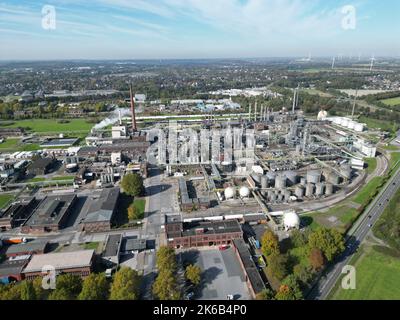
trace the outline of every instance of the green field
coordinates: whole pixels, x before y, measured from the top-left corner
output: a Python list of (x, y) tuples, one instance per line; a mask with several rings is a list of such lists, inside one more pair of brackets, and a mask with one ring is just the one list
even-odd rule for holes
[(68, 123), (60, 123), (55, 119), (35, 119), (33, 120), (28, 120), (14, 121), (8, 126), (13, 128), (17, 127), (21, 127), (34, 132), (39, 133), (57, 133), (80, 132), (89, 132), (93, 125), (92, 123), (88, 123), (83, 119), (74, 119), (68, 120)]
[(398, 126), (399, 125), (392, 122), (370, 118), (363, 116), (362, 115), (359, 119), (359, 122), (364, 123), (366, 123), (368, 128), (377, 129), (381, 129), (385, 131), (392, 132), (398, 131), (397, 130)]
[(144, 199), (135, 199), (134, 202), (134, 206), (138, 212), (139, 217), (140, 216), (143, 216), (145, 211), (146, 200)]
[(7, 139), (2, 143), (0, 143), (0, 150), (11, 150), (17, 147), (19, 143), (20, 140), (18, 139)]
[(400, 97), (395, 97), (397, 98), (392, 98), (381, 100), (381, 102), (388, 106), (400, 106)]
[(400, 277), (398, 276), (400, 273), (400, 258), (390, 253), (389, 248), (375, 247), (365, 247), (365, 246), (360, 249), (360, 254), (350, 263), (356, 267), (356, 290), (344, 290), (341, 288), (336, 291), (332, 296), (333, 300), (400, 300)]
[(361, 205), (366, 204), (376, 195), (380, 188), (384, 180), (384, 177), (379, 176), (374, 178), (355, 195), (351, 200)]
[(7, 205), (14, 197), (13, 195), (0, 195), (0, 209)]
[(369, 174), (373, 173), (376, 169), (377, 165), (377, 159), (375, 158), (365, 158), (364, 160), (367, 165), (367, 173)]

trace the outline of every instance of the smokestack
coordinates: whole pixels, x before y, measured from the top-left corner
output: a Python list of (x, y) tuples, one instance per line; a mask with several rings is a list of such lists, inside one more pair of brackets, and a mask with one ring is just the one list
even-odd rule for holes
[(135, 112), (135, 108), (134, 99), (132, 91), (132, 86), (130, 83), (130, 97), (131, 105), (132, 123), (132, 128), (133, 132), (136, 132), (137, 130), (136, 117)]
[(119, 125), (122, 126), (122, 121), (121, 110), (120, 109), (118, 110), (119, 116)]

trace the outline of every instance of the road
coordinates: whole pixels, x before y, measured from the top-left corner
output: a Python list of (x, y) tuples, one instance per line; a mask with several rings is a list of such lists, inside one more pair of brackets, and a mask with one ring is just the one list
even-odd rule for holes
[[(149, 178), (145, 180), (146, 194), (146, 206), (145, 215), (141, 237), (143, 239), (155, 240), (155, 245), (156, 249), (160, 246), (160, 237), (163, 233), (164, 217), (165, 213), (172, 213), (177, 212), (175, 200), (176, 197), (175, 192), (171, 185), (162, 182), (162, 172), (157, 168), (151, 168), (149, 171)], [(157, 273), (156, 264), (156, 250), (153, 251), (146, 251), (144, 258), (143, 273), (143, 283), (142, 290), (144, 299), (152, 299), (151, 292), (151, 286)]]
[(381, 216), (391, 199), (400, 187), (400, 168), (388, 182), (373, 202), (367, 209), (354, 228), (349, 233), (346, 244), (346, 248), (342, 255), (337, 259), (337, 263), (328, 269), (324, 276), (320, 279), (311, 291), (307, 298), (321, 300), (326, 299), (332, 290), (342, 274), (343, 267), (349, 264), (351, 260), (361, 244), (367, 236), (373, 226)]

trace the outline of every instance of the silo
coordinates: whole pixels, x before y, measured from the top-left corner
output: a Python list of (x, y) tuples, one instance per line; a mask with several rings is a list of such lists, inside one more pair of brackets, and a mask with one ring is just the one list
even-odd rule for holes
[(333, 188), (334, 188), (333, 184), (329, 183), (327, 184), (326, 185), (325, 195), (327, 196), (331, 196), (333, 193)]
[(321, 178), (321, 171), (317, 170), (311, 170), (307, 172), (307, 181), (308, 183), (312, 183), (316, 184), (320, 182)]
[(298, 199), (302, 199), (304, 197), (305, 191), (304, 187), (302, 186), (297, 186), (295, 190), (295, 194)]
[(259, 184), (261, 183), (261, 179), (262, 175), (260, 174), (252, 174), (251, 176), (256, 183)]
[(284, 200), (285, 202), (289, 202), (290, 200), (291, 195), (291, 191), (289, 190), (285, 190), (284, 193)]
[(261, 187), (263, 190), (261, 191), (263, 196), (265, 196), (266, 192), (265, 188), (266, 190), (268, 187), (268, 179), (266, 175), (262, 175), (264, 176), (261, 176)]
[(304, 188), (306, 185), (306, 181), (307, 181), (305, 177), (303, 177), (300, 179), (300, 183)]
[(324, 191), (325, 185), (323, 183), (320, 183), (316, 184), (316, 189), (315, 194), (317, 197), (321, 197), (324, 193)]
[(349, 164), (345, 164), (340, 167), (340, 171), (344, 178), (348, 180), (352, 179), (351, 178), (352, 172), (351, 166)]
[(273, 172), (269, 171), (266, 175), (268, 179), (270, 187), (271, 186), (273, 186), (275, 182), (276, 174)]
[(286, 175), (288, 185), (291, 186), (296, 185), (298, 180), (298, 176), (296, 172), (294, 171), (288, 171), (286, 172), (285, 173), (285, 177)]
[(283, 202), (284, 196), (283, 194), (279, 194), (277, 198), (278, 203), (279, 202)]
[(271, 192), (270, 201), (272, 202), (276, 202), (277, 198), (277, 194), (273, 192)]
[(275, 188), (279, 190), (282, 189), (286, 188), (286, 177), (283, 175), (278, 175), (275, 180)]
[(340, 182), (340, 178), (338, 174), (334, 172), (331, 172), (327, 175), (326, 180), (326, 181), (334, 185), (338, 185)]
[(312, 183), (308, 183), (306, 187), (306, 197), (312, 197), (314, 193), (314, 185)]

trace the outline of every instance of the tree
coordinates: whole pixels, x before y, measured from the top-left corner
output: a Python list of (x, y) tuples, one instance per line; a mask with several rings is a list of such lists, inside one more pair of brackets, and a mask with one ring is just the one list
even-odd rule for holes
[(137, 272), (137, 271), (131, 269), (127, 267), (123, 267), (115, 273), (113, 282), (111, 287), (110, 294), (110, 300), (138, 300), (139, 296), (139, 292), (141, 280), (141, 278)]
[(305, 286), (311, 281), (313, 276), (313, 272), (312, 267), (308, 266), (307, 267), (302, 264), (298, 264), (294, 266), (293, 270), (293, 274), (303, 286)]
[(122, 187), (125, 193), (131, 196), (141, 196), (144, 192), (144, 187), (143, 180), (141, 176), (137, 174), (128, 174), (123, 177), (121, 184), (121, 188)]
[(12, 284), (4, 287), (1, 293), (0, 300), (21, 300), (21, 286), (17, 284)]
[(303, 295), (295, 275), (292, 274), (288, 276), (282, 281), (282, 285), (288, 287), (289, 291), (284, 290), (284, 292), (288, 295), (285, 297), (290, 299), (282, 299), (285, 300), (299, 300), (303, 299)]
[(82, 280), (79, 276), (72, 274), (62, 274), (57, 277), (56, 282), (56, 289), (49, 295), (48, 300), (75, 300), (81, 291), (82, 289)]
[(201, 280), (201, 268), (195, 265), (190, 265), (186, 267), (185, 275), (186, 279), (187, 279), (196, 286), (200, 284)]
[(286, 276), (288, 273), (287, 267), (287, 263), (288, 261), (287, 256), (280, 254), (271, 254), (267, 259), (268, 264), (267, 269), (268, 273), (272, 276), (279, 280), (283, 280)]
[(268, 230), (263, 235), (261, 241), (261, 248), (264, 256), (267, 257), (273, 254), (279, 254), (279, 240), (278, 238), (272, 231)]
[(273, 291), (268, 288), (266, 288), (261, 292), (256, 295), (256, 300), (274, 300), (274, 295)]
[(158, 270), (169, 270), (173, 272), (175, 272), (177, 265), (176, 261), (175, 250), (172, 248), (165, 246), (161, 246), (157, 252), (157, 264)]
[(309, 248), (317, 248), (321, 250), (329, 263), (340, 253), (345, 249), (344, 240), (343, 236), (335, 229), (320, 228), (310, 234), (309, 239)]
[(323, 268), (325, 261), (323, 253), (320, 249), (316, 248), (312, 248), (309, 255), (309, 261), (312, 267), (315, 271), (319, 271)]
[(133, 204), (128, 207), (128, 218), (130, 221), (133, 220), (137, 219), (137, 211), (136, 207)]
[(33, 285), (32, 281), (25, 280), (20, 284), (21, 288), (20, 287), (21, 293), (21, 300), (36, 300), (36, 294), (35, 289)]
[(38, 300), (45, 300), (47, 299), (49, 294), (50, 294), (49, 290), (45, 290), (43, 287), (42, 282), (43, 278), (41, 277), (37, 277), (32, 281), (32, 285), (34, 289), (36, 298)]
[(161, 269), (153, 285), (153, 293), (161, 300), (180, 300), (180, 290), (179, 292), (177, 281), (174, 274), (171, 270), (167, 269)]
[(105, 274), (98, 274), (92, 273), (83, 281), (82, 290), (78, 297), (79, 300), (105, 300), (108, 298), (109, 286)]

